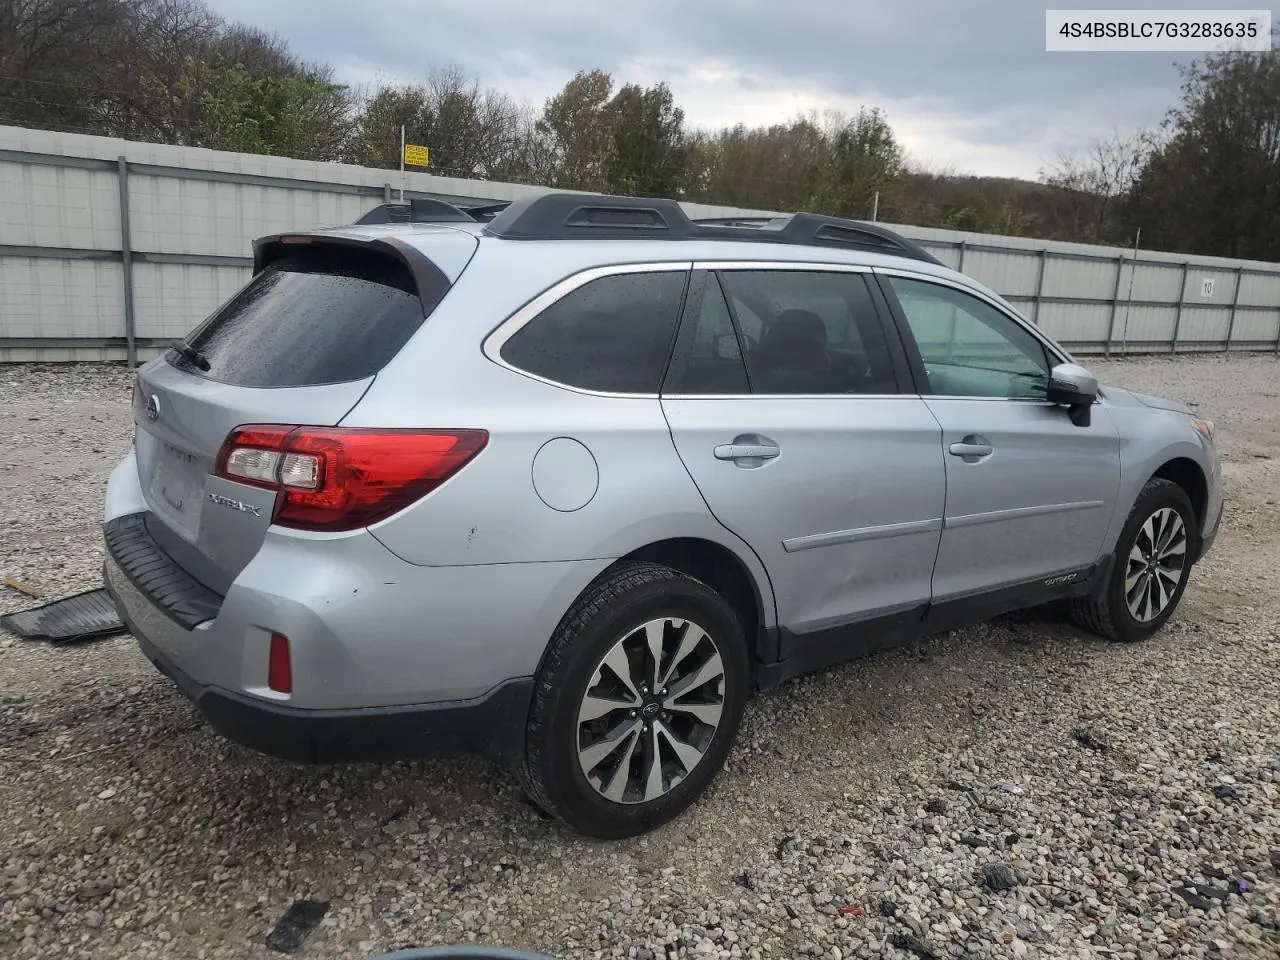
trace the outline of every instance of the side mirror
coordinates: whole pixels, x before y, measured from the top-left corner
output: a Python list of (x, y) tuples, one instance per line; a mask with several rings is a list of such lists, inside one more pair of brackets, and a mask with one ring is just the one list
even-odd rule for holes
[(1097, 379), (1085, 368), (1073, 363), (1065, 363), (1054, 366), (1050, 372), (1046, 398), (1053, 403), (1069, 406), (1072, 422), (1079, 426), (1088, 426), (1091, 421), (1091, 407), (1097, 397), (1098, 389)]

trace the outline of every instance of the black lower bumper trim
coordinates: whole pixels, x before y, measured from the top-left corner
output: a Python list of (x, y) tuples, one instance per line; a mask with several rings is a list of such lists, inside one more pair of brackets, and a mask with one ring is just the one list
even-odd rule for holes
[(533, 682), (531, 677), (508, 681), (480, 699), (438, 704), (334, 710), (309, 710), (268, 703), (200, 685), (179, 670), (134, 629), (141, 651), (194, 702), (214, 729), (231, 740), (274, 757), (304, 763), (383, 762), (418, 758), (484, 755), (507, 767), (520, 759)]
[(216, 617), (224, 598), (198, 581), (170, 557), (149, 532), (146, 513), (137, 513), (116, 518), (104, 524), (104, 534), (107, 551), (125, 576), (163, 613), (184, 629), (189, 630), (198, 624)]
[(1194, 562), (1199, 562), (1209, 551), (1213, 545), (1221, 528), (1222, 521), (1226, 508), (1225, 500), (1220, 504), (1217, 517), (1213, 527), (1207, 532), (1203, 534), (1197, 549)]

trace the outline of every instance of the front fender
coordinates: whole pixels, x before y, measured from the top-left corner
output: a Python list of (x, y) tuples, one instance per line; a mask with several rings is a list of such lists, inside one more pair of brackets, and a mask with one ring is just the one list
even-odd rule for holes
[(1106, 551), (1113, 551), (1138, 495), (1149, 480), (1163, 467), (1172, 461), (1182, 459), (1191, 461), (1198, 467), (1205, 481), (1208, 497), (1198, 533), (1202, 537), (1216, 524), (1221, 507), (1221, 484), (1215, 451), (1194, 428), (1190, 417), (1180, 412), (1143, 406), (1111, 405), (1109, 411), (1117, 425), (1120, 441), (1121, 477), (1117, 505), (1106, 540)]

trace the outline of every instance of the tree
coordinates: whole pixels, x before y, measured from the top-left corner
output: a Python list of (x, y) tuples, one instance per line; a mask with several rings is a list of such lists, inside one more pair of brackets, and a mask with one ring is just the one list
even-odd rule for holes
[(881, 110), (862, 108), (852, 120), (832, 117), (833, 131), (829, 134), (830, 154), (819, 173), (817, 188), (810, 203), (816, 210), (827, 214), (865, 219), (872, 215), (876, 192), (884, 192), (899, 182), (905, 171), (904, 156)]
[(696, 156), (702, 157), (702, 171), (691, 183), (691, 197), (745, 208), (786, 211), (800, 209), (811, 199), (818, 187), (819, 175), (830, 156), (830, 146), (814, 116), (801, 116), (788, 123), (762, 128), (749, 128), (741, 124), (699, 141)]
[(521, 109), (510, 97), (491, 89), (485, 89), (454, 66), (430, 72), (423, 84), (401, 87), (383, 87), (364, 103), (357, 118), (349, 158), (355, 163), (392, 169), (399, 166), (400, 130), (403, 124), (407, 141), (427, 145), (431, 150), (429, 171), (447, 176), (484, 177), (505, 165), (522, 146), (525, 132)]
[(186, 116), (176, 139), (192, 146), (310, 159), (335, 159), (343, 148), (342, 122), (346, 111), (345, 88), (314, 74), (293, 75), (276, 72), (252, 72), (239, 62), (227, 66), (216, 58), (199, 59), (189, 58), (175, 86), (187, 105)]
[(22, 123), (133, 139), (290, 155), (304, 158), (338, 159), (346, 137), (350, 101), (345, 88), (333, 82), (329, 67), (300, 63), (280, 38), (246, 27), (227, 24), (199, 0), (0, 0), (0, 116)]
[(547, 153), (548, 185), (562, 188), (599, 191), (605, 189), (605, 159), (611, 147), (611, 118), (606, 110), (612, 96), (613, 80), (609, 74), (599, 70), (581, 71), (568, 81), (561, 92), (547, 101), (536, 128), (540, 144)]
[(1163, 249), (1220, 256), (1269, 260), (1280, 259), (1280, 48), (1260, 53), (1233, 52), (1211, 55), (1185, 69), (1181, 103), (1172, 109), (1165, 120), (1166, 139), (1152, 154), (1119, 212), (1128, 231), (1142, 229), (1144, 241)]
[(1129, 135), (1117, 133), (1108, 139), (1094, 139), (1081, 155), (1061, 154), (1052, 170), (1041, 172), (1040, 181), (1053, 188), (1052, 228), (1085, 242), (1106, 243), (1126, 239), (1117, 218), (1117, 209), (1123, 198), (1133, 189), (1158, 142), (1155, 133), (1141, 130)]
[(624, 85), (609, 103), (606, 112), (609, 124), (610, 146), (603, 169), (606, 188), (609, 192), (626, 195), (680, 198), (682, 193), (689, 153), (684, 127), (684, 112), (675, 105), (673, 94), (664, 82), (646, 89), (634, 84)]
[(115, 0), (0, 0), (0, 122), (29, 126), (95, 132), (101, 95), (93, 81), (92, 69), (96, 67), (104, 36), (117, 35), (129, 11)]

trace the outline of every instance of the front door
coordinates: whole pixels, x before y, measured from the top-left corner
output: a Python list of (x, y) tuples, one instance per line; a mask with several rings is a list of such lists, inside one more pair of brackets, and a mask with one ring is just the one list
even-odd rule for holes
[(1120, 477), (1119, 443), (1116, 429), (1101, 405), (1095, 405), (1089, 426), (1075, 426), (1066, 409), (1045, 400), (1049, 369), (1058, 361), (1035, 334), (991, 302), (942, 282), (885, 273), (885, 283), (915, 344), (927, 383), (925, 401), (940, 425), (947, 483), (945, 523), (933, 577), (933, 599), (936, 604), (974, 594), (1024, 586), (1051, 588), (1082, 580), (1101, 552), (1116, 500)]
[(753, 547), (772, 579), (779, 624), (792, 634), (798, 655), (810, 644), (852, 643), (859, 639), (851, 624), (878, 625), (866, 633), (871, 646), (890, 640), (889, 620), (917, 621), (930, 596), (930, 578), (938, 546), (944, 498), (944, 469), (939, 426), (922, 399), (900, 391), (906, 364), (899, 344), (891, 350), (885, 310), (878, 310), (865, 272), (815, 267), (787, 269), (769, 268), (697, 273), (662, 401), (677, 451), (717, 520)]

